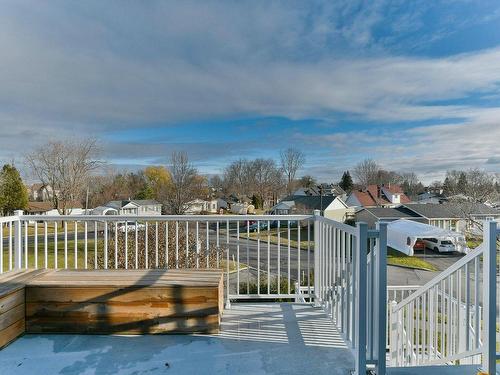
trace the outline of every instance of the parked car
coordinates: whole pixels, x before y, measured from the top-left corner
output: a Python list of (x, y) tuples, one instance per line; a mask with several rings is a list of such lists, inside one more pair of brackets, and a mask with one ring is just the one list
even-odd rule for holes
[(267, 221), (260, 221), (250, 225), (249, 230), (251, 232), (256, 232), (260, 229), (261, 230), (267, 230)]
[(455, 250), (455, 246), (452, 242), (452, 241), (446, 239), (428, 238), (429, 239), (425, 239), (425, 241), (426, 247), (432, 250), (439, 252), (454, 252)]
[[(126, 229), (129, 232), (134, 232), (136, 229), (136, 222), (132, 221), (130, 221), (125, 224), (125, 222), (122, 222), (118, 224), (118, 231), (125, 233)], [(145, 225), (140, 223), (137, 223), (137, 230), (141, 230), (145, 229)]]
[(415, 243), (413, 247), (413, 250), (416, 251), (424, 251), (426, 247), (426, 243), (422, 240), (418, 239)]

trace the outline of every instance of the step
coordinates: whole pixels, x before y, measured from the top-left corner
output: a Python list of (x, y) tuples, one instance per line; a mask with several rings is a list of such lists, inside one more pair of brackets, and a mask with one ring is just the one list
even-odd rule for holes
[(471, 365), (449, 366), (443, 365), (441, 366), (427, 366), (405, 367), (397, 367), (387, 368), (387, 375), (423, 375), (421, 374), (430, 375), (474, 375), (478, 373), (478, 369), (479, 365)]

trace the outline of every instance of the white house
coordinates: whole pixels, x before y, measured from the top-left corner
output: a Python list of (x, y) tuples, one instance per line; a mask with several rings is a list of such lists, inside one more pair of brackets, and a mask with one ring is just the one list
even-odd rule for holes
[(162, 205), (158, 202), (154, 200), (118, 200), (114, 201), (110, 201), (103, 206), (96, 207), (92, 212), (93, 215), (106, 215), (115, 214), (124, 215), (147, 216), (157, 216), (161, 214)]
[[(29, 186), (27, 186), (30, 201), (35, 201), (40, 202), (45, 201), (49, 201), (52, 196), (54, 195), (54, 191), (50, 185), (45, 185), (41, 183), (36, 183)], [(56, 192), (57, 196), (59, 193), (57, 190)]]
[(227, 209), (228, 205), (226, 201), (220, 198), (208, 200), (197, 199), (190, 201), (187, 205), (187, 210), (184, 212), (187, 214), (199, 214), (204, 213), (217, 214), (221, 212), (221, 210)]

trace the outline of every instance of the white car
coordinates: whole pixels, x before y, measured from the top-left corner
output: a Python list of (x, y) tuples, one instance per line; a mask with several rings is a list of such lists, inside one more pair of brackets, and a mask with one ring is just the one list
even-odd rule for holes
[(428, 238), (424, 240), (427, 248), (439, 252), (453, 252), (456, 250), (454, 245), (451, 240), (445, 239)]
[[(126, 223), (119, 223), (118, 225), (118, 229), (120, 232), (125, 233), (126, 229), (129, 232), (135, 232), (136, 228), (136, 223), (134, 222), (127, 222), (127, 225), (124, 224)], [(137, 230), (143, 230), (145, 229), (145, 225), (141, 223), (137, 223)]]

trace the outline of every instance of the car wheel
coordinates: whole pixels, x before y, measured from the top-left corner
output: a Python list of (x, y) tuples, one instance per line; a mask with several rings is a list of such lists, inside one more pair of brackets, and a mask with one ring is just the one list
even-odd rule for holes
[(439, 252), (439, 249), (436, 247), (434, 247), (434, 251)]

